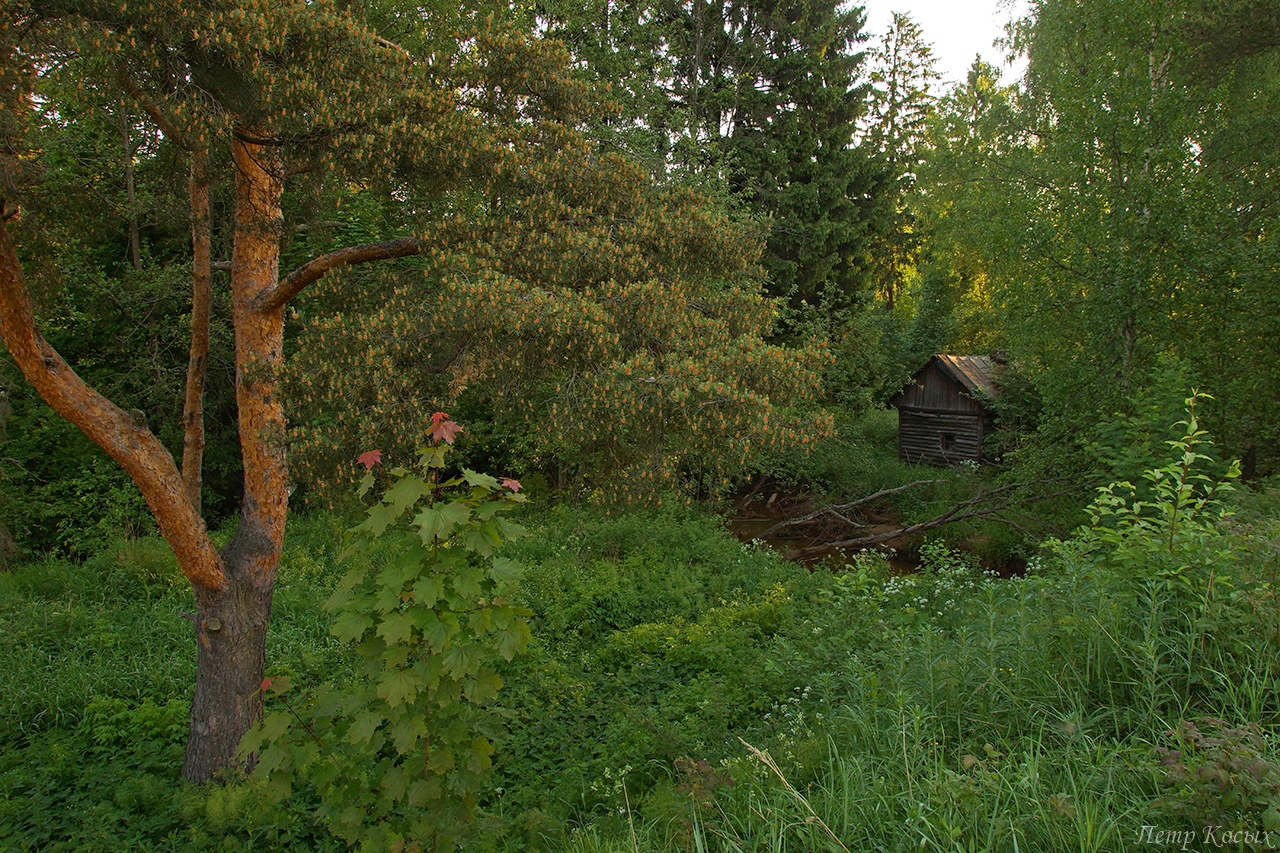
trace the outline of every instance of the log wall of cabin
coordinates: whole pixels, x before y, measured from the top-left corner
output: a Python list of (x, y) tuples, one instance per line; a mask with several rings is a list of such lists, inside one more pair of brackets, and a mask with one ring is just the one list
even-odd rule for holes
[(900, 407), (899, 412), (899, 457), (910, 463), (924, 462), (937, 465), (953, 464), (965, 460), (982, 461), (983, 417), (981, 413), (941, 412)]

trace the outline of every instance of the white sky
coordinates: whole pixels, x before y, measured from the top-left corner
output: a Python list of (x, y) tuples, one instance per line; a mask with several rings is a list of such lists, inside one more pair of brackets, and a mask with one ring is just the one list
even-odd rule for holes
[(1026, 8), (1025, 0), (854, 0), (866, 4), (867, 24), (864, 29), (873, 44), (884, 35), (894, 11), (908, 14), (922, 29), (924, 38), (932, 44), (937, 62), (936, 69), (941, 75), (944, 89), (948, 84), (963, 82), (975, 55), (980, 54), (985, 61), (1004, 69), (1002, 80), (1009, 84), (1022, 70), (1024, 62), (1012, 68), (1005, 64), (1005, 51), (994, 47), (992, 41), (1004, 35), (1004, 25), (1017, 12), (1020, 16)]

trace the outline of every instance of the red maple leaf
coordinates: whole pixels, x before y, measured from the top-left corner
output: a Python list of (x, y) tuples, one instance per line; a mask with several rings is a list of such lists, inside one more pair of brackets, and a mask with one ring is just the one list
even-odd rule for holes
[(449, 445), (453, 444), (457, 433), (462, 431), (462, 426), (450, 419), (448, 414), (437, 411), (432, 416), (432, 428), (430, 432), (431, 439), (435, 442), (443, 441)]
[(272, 677), (265, 677), (261, 682), (260, 687), (260, 691), (265, 692), (271, 688), (274, 680)]
[(363, 453), (358, 457), (357, 462), (369, 471), (375, 465), (380, 464), (381, 460), (381, 450), (371, 450)]
[(509, 489), (513, 492), (519, 492), (521, 488), (521, 485), (519, 481), (509, 478), (503, 478), (500, 482), (502, 486)]

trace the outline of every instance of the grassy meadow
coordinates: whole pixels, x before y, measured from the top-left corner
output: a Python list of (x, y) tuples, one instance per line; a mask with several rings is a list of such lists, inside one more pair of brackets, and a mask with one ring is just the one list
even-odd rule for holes
[[(530, 649), (503, 668), (498, 706), (505, 727), (469, 850), (624, 851), (928, 850), (933, 851), (1114, 851), (1140, 847), (1143, 831), (1194, 832), (1198, 849), (1254, 850), (1280, 846), (1280, 490), (1274, 482), (1232, 492), (1233, 514), (1201, 513), (1170, 526), (1119, 522), (1043, 545), (1022, 576), (1002, 580), (938, 538), (921, 546), (919, 574), (894, 574), (879, 553), (852, 554), (838, 571), (811, 571), (725, 533), (718, 518), (691, 510), (605, 512), (533, 502), (523, 521), (531, 533), (509, 549), (526, 566), (519, 597), (533, 615)], [(197, 790), (178, 781), (193, 671), (189, 591), (162, 541), (125, 539), (79, 565), (51, 558), (18, 566), (0, 579), (0, 851), (339, 850), (303, 785), (281, 804), (265, 799), (257, 778)], [(305, 686), (340, 676), (352, 663), (321, 606), (342, 573), (343, 518), (315, 514), (292, 521), (274, 607), (267, 670)]]

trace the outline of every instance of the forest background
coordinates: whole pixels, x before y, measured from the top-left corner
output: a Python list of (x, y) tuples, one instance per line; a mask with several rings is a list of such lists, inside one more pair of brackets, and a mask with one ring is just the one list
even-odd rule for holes
[[(317, 514), (352, 512), (360, 452), (410, 460), (446, 410), (467, 427), (455, 450), (466, 467), (517, 476), (536, 500), (628, 511), (664, 503), (720, 500), (769, 482), (846, 500), (887, 485), (858, 466), (885, 401), (933, 352), (1000, 352), (1008, 366), (990, 484), (1067, 481), (1053, 505), (997, 535), (1004, 551), (1029, 557), (1045, 535), (1071, 531), (1097, 484), (1134, 479), (1155, 465), (1191, 388), (1207, 393), (1196, 415), (1217, 441), (1216, 459), (1241, 458), (1245, 479), (1266, 481), (1280, 459), (1280, 288), (1274, 235), (1280, 162), (1280, 26), (1263, 0), (1045, 3), (1011, 28), (1008, 46), (1029, 60), (1024, 77), (1009, 83), (978, 62), (963, 85), (938, 93), (925, 37), (901, 15), (886, 34), (863, 33), (861, 10), (825, 2), (406, 7), (395, 4), (75, 4), (6, 2), (3, 16), (5, 292), (28, 294), (42, 341), (120, 408), (119, 429), (157, 437), (175, 461), (191, 518), (234, 529), (244, 494), (287, 493), (290, 507)], [(91, 560), (156, 531), (147, 491), (32, 391), (18, 357), (5, 363), (5, 443), (0, 503), (6, 561)], [(278, 313), (274, 361), (255, 362), (236, 350), (237, 275)], [(277, 258), (251, 275), (243, 271), (247, 172), (260, 166), (279, 206), (263, 239)], [(242, 390), (269, 386), (265, 419), (247, 424)], [(290, 461), (260, 476), (241, 452), (285, 453)], [(283, 539), (283, 500), (272, 524), (274, 581)], [(207, 577), (181, 563), (198, 592)]]
[[(470, 415), (476, 451), (564, 486), (629, 461), (683, 488), (728, 460), (730, 446), (695, 446), (639, 415), (657, 398), (678, 399), (687, 375), (646, 399), (613, 380), (661, 349), (689, 345), (690, 287), (722, 293), (760, 288), (776, 301), (746, 329), (824, 382), (753, 379), (724, 352), (707, 376), (732, 384), (774, 380), (791, 394), (760, 387), (752, 417), (769, 407), (810, 413), (811, 438), (827, 429), (811, 413), (822, 403), (856, 414), (884, 402), (932, 352), (1005, 352), (1018, 373), (1025, 441), (1037, 428), (1080, 437), (1157, 402), (1168, 410), (1193, 386), (1214, 394), (1206, 416), (1225, 452), (1266, 473), (1276, 465), (1274, 247), (1267, 237), (1273, 211), (1272, 26), (1260, 5), (1241, 3), (1122, 15), (1104, 4), (1060, 14), (1050, 5), (1020, 25), (1009, 42), (1036, 63), (1016, 85), (1001, 84), (990, 67), (975, 66), (966, 85), (935, 93), (928, 45), (909, 18), (871, 39), (857, 10), (625, 7), (538, 11), (500, 24), (559, 39), (563, 68), (483, 68), (484, 74), (568, 74), (539, 82), (542, 100), (580, 98), (576, 113), (553, 116), (592, 161), (573, 188), (545, 157), (520, 177), (460, 174), (479, 189), (426, 192), (381, 162), (339, 178), (321, 161), (290, 178), (282, 265), (286, 270), (333, 249), (429, 233), (452, 258), (363, 267), (307, 296), (290, 313), (288, 384), (297, 504), (355, 476), (352, 447), (411, 451), (430, 412), (449, 407)], [(177, 453), (190, 328), (190, 232), (186, 156), (113, 79), (83, 50), (46, 69), (7, 164), (11, 211), (20, 199), (25, 216), (14, 221), (45, 335), (97, 387), (142, 418)], [(126, 477), (41, 403), (9, 368), (4, 492), (8, 547), (86, 555), (123, 528), (146, 529), (147, 513)], [(240, 494), (227, 283), (229, 185), (214, 185), (212, 338), (204, 499), (215, 522), (233, 514)], [(637, 340), (574, 358), (567, 337), (609, 337), (581, 305), (524, 310), (511, 283), (480, 280), (494, 275), (594, 303), (608, 302), (607, 286), (653, 281), (604, 323)], [(624, 208), (643, 185), (694, 194), (642, 210), (649, 222)], [(540, 99), (522, 93), (492, 107), (514, 122), (542, 119)], [(668, 329), (645, 328), (645, 303), (662, 305)], [(554, 413), (556, 429), (529, 429), (529, 412)], [(700, 220), (700, 245), (678, 227), (696, 210)], [(732, 458), (735, 485), (756, 473)], [(622, 219), (635, 228), (598, 248)], [(627, 435), (599, 427), (631, 415)]]

